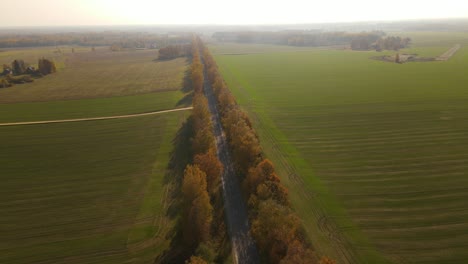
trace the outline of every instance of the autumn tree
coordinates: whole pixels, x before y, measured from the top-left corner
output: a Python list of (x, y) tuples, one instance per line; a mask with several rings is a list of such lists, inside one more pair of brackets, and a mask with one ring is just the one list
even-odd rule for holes
[(21, 75), (25, 73), (27, 67), (26, 66), (23, 60), (14, 60), (12, 63), (12, 69), (14, 74), (17, 75)]
[(319, 264), (336, 264), (336, 261), (333, 260), (325, 256), (321, 258)]
[(159, 49), (158, 54), (159, 52), (159, 59), (162, 60), (174, 59), (174, 58), (186, 56), (190, 54), (191, 50), (191, 46), (189, 45), (170, 45), (166, 47), (164, 47)]
[(13, 85), (11, 84), (6, 80), (4, 79), (1, 79), (0, 82), (0, 88), (5, 88), (10, 87)]
[(196, 256), (192, 256), (192, 257), (184, 263), (189, 264), (207, 264), (207, 263), (203, 258)]
[(193, 122), (194, 136), (192, 140), (192, 148), (195, 155), (205, 153), (210, 149), (214, 147), (214, 138), (212, 128), (211, 115), (208, 108), (208, 103), (205, 97), (201, 94), (195, 94), (193, 101), (193, 112), (192, 114), (193, 118)]
[(252, 222), (251, 229), (252, 234), (255, 239), (260, 250), (267, 258), (269, 263), (278, 263), (288, 254), (288, 245), (290, 245), (296, 240), (300, 239), (299, 235), (300, 227), (300, 220), (288, 207), (281, 205), (272, 200), (268, 200), (260, 203), (257, 215)]
[(194, 157), (194, 164), (198, 166), (201, 170), (205, 172), (207, 176), (207, 189), (210, 195), (213, 197), (217, 194), (220, 184), (221, 179), (221, 175), (223, 171), (223, 166), (219, 160), (216, 152), (215, 148), (210, 148), (207, 152), (203, 154), (199, 154)]
[(253, 129), (250, 119), (247, 114), (243, 111), (236, 105), (227, 110), (224, 116), (226, 117), (223, 119), (223, 123), (228, 131), (233, 129), (234, 126), (237, 126), (238, 122), (243, 122), (249, 129)]
[(212, 243), (201, 243), (198, 247), (195, 252), (196, 255), (204, 260), (209, 263), (214, 263), (216, 258), (217, 253), (216, 252), (214, 248)]
[(262, 158), (262, 152), (258, 137), (247, 114), (238, 106), (234, 97), (224, 82), (212, 57), (208, 50), (204, 48), (203, 53), (208, 75), (208, 79), (216, 96), (222, 118), (222, 122), (236, 167), (237, 174), (245, 177), (242, 182), (244, 193), (249, 203), (249, 217), (251, 221), (251, 233), (266, 263), (316, 264), (318, 260), (310, 245), (305, 240), (305, 236), (300, 220), (290, 207), (287, 189), (282, 185), (271, 161)]
[(202, 192), (206, 191), (207, 185), (206, 178), (206, 174), (202, 171), (196, 166), (188, 165), (184, 172), (184, 177), (182, 187), (182, 193), (184, 198), (185, 204), (189, 205), (198, 197), (200, 196)]
[(278, 203), (282, 205), (289, 205), (288, 195), (288, 191), (281, 183), (279, 178), (274, 169), (273, 164), (268, 160), (266, 159), (261, 162), (254, 168), (251, 168), (244, 181), (243, 182), (243, 187), (247, 194), (251, 195), (253, 200), (249, 200), (249, 204), (255, 208), (258, 200), (265, 200), (272, 199)]
[(236, 108), (236, 101), (234, 97), (229, 90), (224, 88), (223, 85), (221, 85), (217, 87), (219, 87), (219, 91), (215, 91), (217, 95), (218, 102), (221, 114), (224, 116), (231, 110)]
[(192, 206), (189, 213), (189, 218), (191, 220), (193, 227), (193, 231), (194, 237), (198, 243), (202, 242), (206, 242), (210, 237), (210, 231), (211, 225), (213, 218), (213, 208), (210, 202), (210, 199), (207, 191), (206, 190), (192, 202)]
[(245, 175), (250, 167), (256, 164), (261, 155), (261, 150), (258, 138), (255, 132), (252, 128), (249, 120), (245, 118), (239, 118), (244, 114), (239, 110), (232, 110), (227, 112), (226, 116), (223, 121), (230, 145), (232, 150), (232, 154), (236, 167), (241, 175)]
[(244, 187), (245, 190), (249, 193), (255, 193), (259, 185), (263, 183), (271, 178), (276, 178), (276, 177), (273, 165), (269, 160), (266, 159), (261, 162), (254, 168), (250, 169), (248, 174), (243, 183)]
[[(200, 132), (195, 134), (194, 138), (192, 140), (192, 146), (194, 154), (206, 153), (208, 150), (214, 146), (212, 131), (205, 129)], [(202, 133), (205, 132), (207, 133)]]
[(379, 39), (376, 43), (376, 49), (381, 50), (385, 50), (383, 49), (390, 50), (397, 50), (408, 47), (412, 39), (408, 38), (403, 38), (396, 36), (390, 36), (383, 38)]
[(194, 125), (194, 129), (197, 131), (202, 129), (208, 126), (212, 126), (210, 110), (209, 109), (208, 102), (206, 98), (203, 94), (195, 94), (193, 100), (193, 111)]
[(193, 88), (196, 93), (201, 93), (203, 90), (203, 84), (204, 80), (203, 71), (203, 67), (200, 61), (199, 62), (199, 57), (194, 57), (193, 62), (191, 68), (191, 74), (192, 84)]
[[(280, 261), (280, 264), (316, 264), (317, 262), (317, 257), (313, 250), (305, 246), (304, 243), (296, 239), (288, 245), (287, 253), (285, 257)], [(330, 264), (335, 264), (333, 263), (329, 263)], [(323, 264), (327, 264), (327, 263), (323, 263)]]
[(258, 160), (261, 154), (261, 149), (259, 143), (258, 138), (253, 130), (249, 128), (247, 124), (243, 121), (239, 121), (233, 128), (230, 132), (231, 136), (230, 141), (232, 147), (232, 151), (235, 162), (236, 160), (236, 165), (240, 173), (243, 175), (247, 172), (249, 167), (253, 166)]
[(188, 165), (184, 172), (184, 177), (182, 186), (182, 190), (184, 206), (184, 221), (183, 228), (184, 240), (187, 244), (196, 245), (209, 239), (210, 233), (210, 228), (213, 216), (213, 207), (211, 206), (209, 196), (207, 190), (206, 174), (196, 166)]
[(50, 60), (43, 58), (38, 60), (38, 70), (41, 74), (46, 75), (51, 74), (56, 72), (56, 66), (54, 62)]

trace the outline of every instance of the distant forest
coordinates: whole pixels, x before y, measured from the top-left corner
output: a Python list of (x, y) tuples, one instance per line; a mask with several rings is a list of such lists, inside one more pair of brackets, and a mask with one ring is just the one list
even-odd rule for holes
[(0, 48), (36, 47), (43, 46), (71, 45), (86, 46), (117, 46), (124, 49), (137, 48), (157, 48), (174, 44), (186, 44), (191, 42), (191, 34), (186, 33), (162, 34), (149, 33), (131, 32), (92, 32), (72, 33), (31, 34), (16, 34), (12, 33), (0, 35)]
[(213, 38), (217, 39), (218, 41), (225, 42), (252, 43), (269, 44), (297, 46), (310, 46), (314, 47), (321, 46), (328, 46), (347, 45), (354, 50), (398, 50), (407, 47), (410, 43), (411, 39), (392, 36), (386, 36), (386, 33), (382, 31), (374, 31), (357, 33), (341, 32), (298, 31), (263, 32), (255, 32), (217, 32), (213, 34)]

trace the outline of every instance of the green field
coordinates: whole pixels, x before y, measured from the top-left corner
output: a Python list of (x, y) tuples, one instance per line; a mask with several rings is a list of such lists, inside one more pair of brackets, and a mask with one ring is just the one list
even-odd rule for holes
[[(169, 247), (173, 235), (172, 231), (177, 219), (166, 214), (171, 203), (172, 181), (168, 180), (172, 171), (167, 168), (173, 153), (177, 132), (189, 115), (190, 110), (151, 116), (98, 121), (0, 127), (1, 146), (0, 151), (0, 179), (3, 188), (0, 192), (0, 263), (153, 263), (156, 257)], [(75, 48), (75, 53), (68, 52), (56, 53), (54, 48), (37, 48), (0, 51), (0, 61), (5, 63), (13, 58), (23, 59), (32, 64), (41, 56), (52, 57), (59, 64), (59, 71), (29, 84), (16, 85), (11, 88), (0, 89), (0, 123), (9, 122), (36, 121), (122, 115), (171, 109), (191, 105), (191, 93), (185, 92), (184, 79), (187, 61), (182, 58), (164, 62), (154, 61), (155, 51), (142, 50), (112, 53), (106, 48), (100, 48), (93, 52), (88, 48)]]
[[(267, 48), (267, 52), (258, 53), (262, 45), (215, 44), (211, 46), (224, 78), (242, 106), (247, 109), (253, 119), (267, 156), (274, 161), (285, 183), (289, 186), (292, 202), (304, 222), (305, 227), (318, 252), (333, 257), (341, 263), (463, 263), (468, 257), (468, 205), (465, 201), (468, 197), (468, 125), (466, 121), (468, 117), (468, 34), (426, 33), (406, 33), (415, 40), (411, 51), (426, 56), (435, 56), (459, 42), (463, 46), (448, 62), (434, 62), (395, 64), (368, 59), (382, 53), (316, 49), (290, 53), (290, 47)], [(245, 55), (250, 48), (257, 53)]]
[(68, 100), (44, 102), (35, 102), (8, 104), (0, 104), (0, 122), (14, 122), (37, 121), (61, 119), (82, 118), (119, 115), (140, 113), (170, 109), (190, 105), (191, 95), (189, 94), (184, 95), (182, 91), (171, 91), (167, 92), (161, 92), (138, 95), (106, 98), (98, 98), (75, 100)]
[(0, 137), (3, 138), (0, 159), (2, 190), (0, 194), (2, 216), (0, 220), (0, 231), (2, 238), (0, 245), (0, 263), (40, 263), (44, 262), (65, 263), (148, 263), (154, 261), (155, 253), (168, 246), (165, 235), (171, 224), (165, 221), (164, 205), (167, 188), (163, 183), (172, 147), (172, 139), (189, 112), (180, 112), (157, 116), (117, 120), (26, 126), (0, 128)]

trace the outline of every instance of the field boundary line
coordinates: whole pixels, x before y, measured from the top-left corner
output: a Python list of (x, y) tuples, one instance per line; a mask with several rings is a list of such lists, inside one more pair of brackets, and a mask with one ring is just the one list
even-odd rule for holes
[(184, 108), (178, 108), (166, 110), (157, 111), (142, 113), (112, 116), (96, 117), (84, 118), (68, 119), (54, 120), (36, 121), (20, 122), (0, 123), (0, 126), (7, 126), (30, 125), (41, 124), (62, 123), (71, 122), (94, 121), (101, 120), (118, 119), (129, 118), (160, 114), (181, 111), (190, 110), (194, 107), (186, 107)]

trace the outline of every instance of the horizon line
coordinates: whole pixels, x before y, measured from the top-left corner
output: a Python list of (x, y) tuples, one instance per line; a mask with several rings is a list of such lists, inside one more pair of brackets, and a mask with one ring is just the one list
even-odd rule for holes
[(26, 25), (4, 26), (0, 25), (0, 29), (27, 28), (58, 28), (89, 27), (87, 28), (96, 27), (152, 27), (156, 26), (165, 27), (176, 27), (189, 26), (193, 27), (200, 26), (236, 26), (240, 27), (245, 26), (283, 26), (306, 25), (322, 25), (345, 24), (372, 23), (384, 23), (407, 22), (441, 21), (456, 20), (468, 20), (468, 17), (443, 17), (441, 18), (425, 18), (403, 19), (370, 20), (343, 21), (327, 22), (302, 22), (280, 23), (251, 23), (247, 24), (225, 23), (180, 23), (182, 24), (174, 23), (136, 24), (99, 24), (81, 25), (77, 24), (61, 25)]

